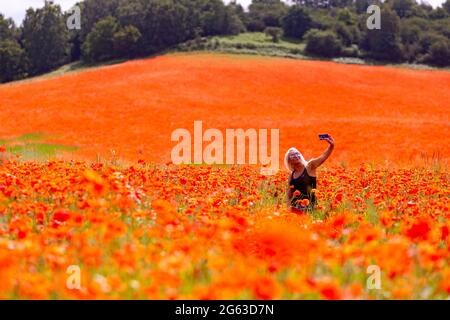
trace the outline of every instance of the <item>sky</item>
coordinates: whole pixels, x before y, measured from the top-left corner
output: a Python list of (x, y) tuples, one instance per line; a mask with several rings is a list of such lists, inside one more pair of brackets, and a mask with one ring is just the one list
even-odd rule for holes
[[(38, 8), (43, 6), (44, 0), (0, 0), (0, 13), (2, 13), (8, 17), (12, 17), (18, 25), (22, 22), (26, 10), (30, 7)], [(60, 4), (63, 10), (67, 10), (79, 0), (54, 0), (54, 2)], [(425, 0), (429, 3), (434, 7), (438, 6), (446, 0)], [(236, 1), (246, 7), (251, 3), (251, 0), (238, 0)], [(225, 0), (226, 3), (231, 1), (229, 0)]]

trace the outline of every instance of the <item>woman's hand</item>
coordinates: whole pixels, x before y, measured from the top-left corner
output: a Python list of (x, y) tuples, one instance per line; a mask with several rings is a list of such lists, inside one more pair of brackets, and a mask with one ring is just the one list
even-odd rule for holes
[(324, 140), (327, 141), (330, 145), (330, 146), (334, 147), (335, 142), (332, 136), (330, 134), (329, 137), (326, 139)]
[(314, 170), (322, 165), (330, 156), (334, 149), (335, 142), (332, 136), (330, 134), (329, 137), (324, 140), (329, 143), (329, 147), (327, 149), (320, 157), (313, 159), (309, 161), (310, 169), (314, 171)]

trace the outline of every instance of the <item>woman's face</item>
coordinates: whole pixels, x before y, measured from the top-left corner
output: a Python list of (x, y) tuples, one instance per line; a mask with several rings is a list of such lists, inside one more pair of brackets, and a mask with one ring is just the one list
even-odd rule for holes
[(289, 161), (292, 166), (297, 166), (295, 165), (301, 164), (301, 156), (299, 152), (294, 151), (289, 154)]

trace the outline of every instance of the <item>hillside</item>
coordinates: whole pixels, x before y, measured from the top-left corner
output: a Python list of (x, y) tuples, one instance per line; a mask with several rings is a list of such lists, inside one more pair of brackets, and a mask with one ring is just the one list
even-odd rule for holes
[(280, 128), (280, 151), (295, 145), (309, 157), (321, 151), (324, 146), (318, 143), (316, 134), (328, 131), (335, 136), (339, 149), (334, 158), (335, 163), (357, 163), (365, 161), (382, 162), (386, 160), (400, 163), (404, 161), (430, 159), (433, 155), (441, 161), (448, 161), (450, 150), (449, 108), (448, 89), (450, 85), (450, 73), (438, 71), (417, 71), (394, 68), (337, 64), (331, 62), (309, 61), (239, 55), (197, 53), (193, 54), (174, 54), (66, 74), (59, 77), (45, 78), (0, 86), (1, 127), (0, 138), (13, 140), (24, 134), (42, 133), (47, 137), (39, 142), (70, 147), (70, 156), (94, 161), (98, 157), (111, 158), (113, 153), (121, 160), (134, 160), (141, 158), (156, 162), (170, 161), (170, 150), (176, 144), (170, 140), (171, 132), (179, 127), (193, 131), (193, 120), (202, 120), (205, 128)]

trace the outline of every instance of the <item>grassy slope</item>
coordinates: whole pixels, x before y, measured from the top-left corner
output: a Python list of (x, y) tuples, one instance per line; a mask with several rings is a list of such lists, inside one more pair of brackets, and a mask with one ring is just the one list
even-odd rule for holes
[[(283, 37), (278, 43), (273, 43), (270, 37), (261, 32), (255, 32), (251, 33), (244, 33), (234, 36), (219, 36), (211, 37), (208, 41), (209, 45), (215, 42), (220, 44), (219, 48), (214, 48), (213, 51), (232, 53), (254, 54), (259, 55), (283, 57), (300, 59), (329, 61), (330, 59), (317, 57), (306, 56), (304, 52), (306, 45), (303, 41), (296, 39)], [(379, 65), (426, 70), (450, 70), (450, 68), (438, 68), (426, 65), (404, 63), (400, 64), (395, 64), (371, 60), (364, 60), (357, 58), (338, 57), (331, 60), (335, 62), (349, 64), (356, 64)], [(206, 47), (208, 51), (209, 46)]]
[(56, 157), (65, 153), (74, 153), (78, 148), (74, 146), (64, 145), (52, 142), (51, 141), (56, 139), (59, 137), (52, 136), (42, 132), (33, 132), (6, 139), (0, 139), (0, 145), (5, 146), (7, 151), (11, 154), (19, 155), (24, 160), (44, 160)]
[(283, 37), (278, 43), (273, 43), (270, 37), (266, 36), (264, 33), (258, 32), (253, 33), (242, 33), (238, 35), (234, 36), (229, 36), (213, 37), (213, 39), (218, 39), (226, 43), (252, 43), (256, 45), (267, 45), (274, 46), (282, 48), (291, 49), (299, 49), (303, 50), (305, 48), (305, 44), (300, 41), (300, 40), (288, 38)]

